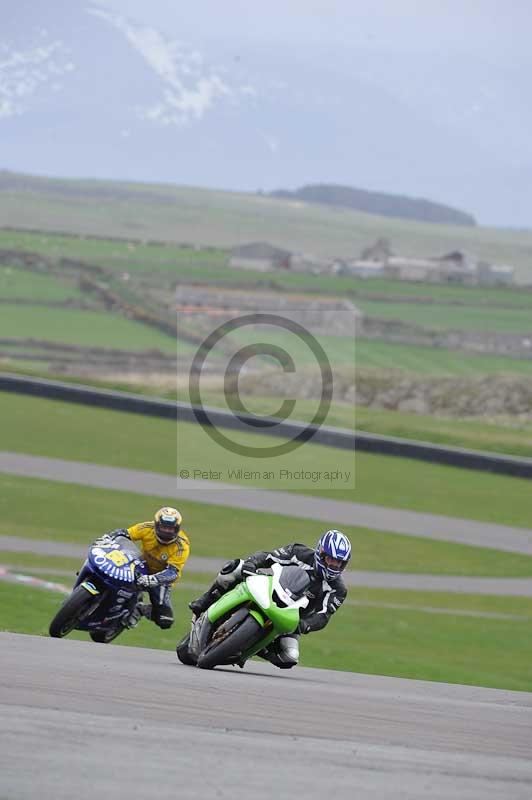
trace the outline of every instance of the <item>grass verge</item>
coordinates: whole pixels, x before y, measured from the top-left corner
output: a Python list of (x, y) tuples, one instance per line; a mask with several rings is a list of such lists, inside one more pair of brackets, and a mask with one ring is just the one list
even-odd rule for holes
[[(103, 490), (0, 474), (0, 535), (88, 544), (105, 531), (150, 518), (164, 499), (111, 490)], [(352, 540), (354, 552), (353, 569), (427, 574), (507, 577), (532, 576), (532, 557), (490, 549), (437, 541), (343, 525), (343, 529)], [(247, 555), (258, 550), (275, 547), (291, 541), (300, 541), (313, 545), (323, 526), (306, 520), (287, 517), (272, 513), (260, 513), (178, 500), (179, 506), (184, 515), (185, 527), (191, 538), (193, 555), (220, 558), (220, 563), (230, 558)], [(23, 553), (3, 553), (4, 562), (56, 568), (66, 562), (45, 556), (32, 556), (28, 562)], [(73, 563), (68, 558), (67, 569)], [(167, 502), (176, 502), (172, 497)]]
[[(178, 468), (220, 470), (222, 481), (232, 480), (227, 470), (246, 465), (246, 461), (213, 443), (200, 426), (182, 423), (177, 427), (172, 422), (136, 415), (5, 393), (0, 393), (0, 414), (10, 422), (3, 431), (2, 449), (18, 452), (175, 474)], [(356, 488), (326, 490), (320, 486), (308, 488), (297, 483), (251, 479), (242, 483), (334, 498), (523, 527), (531, 526), (530, 497), (530, 481), (398, 458), (358, 453), (356, 457)], [(309, 443), (296, 452), (274, 461), (270, 467), (254, 464), (251, 469), (270, 469), (275, 472), (285, 465), (292, 469), (353, 469), (352, 453)], [(241, 433), (242, 441), (264, 448), (269, 437)]]
[[(359, 406), (354, 408), (350, 404), (332, 403), (325, 424), (329, 426), (361, 431), (483, 451), (510, 454), (532, 458), (532, 423), (509, 417), (486, 420), (444, 418), (420, 414)], [(121, 382), (89, 379), (49, 374), (38, 368), (30, 370), (26, 361), (20, 369), (10, 366), (2, 366), (2, 370), (14, 373), (54, 379), (73, 384), (80, 384), (190, 402), (189, 391), (165, 391), (156, 386), (145, 386)], [(260, 415), (274, 415), (279, 406), (279, 397), (241, 393), (242, 397), (250, 411)], [(316, 412), (316, 401), (298, 398), (294, 418), (309, 422)], [(201, 393), (205, 405), (227, 409), (225, 395), (219, 391), (208, 390)]]

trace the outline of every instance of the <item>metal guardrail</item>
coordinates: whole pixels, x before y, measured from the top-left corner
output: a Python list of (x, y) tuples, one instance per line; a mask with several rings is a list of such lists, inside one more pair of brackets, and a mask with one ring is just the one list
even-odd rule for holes
[(0, 373), (0, 391), (15, 393), (70, 402), (168, 419), (212, 425), (237, 430), (291, 438), (298, 436), (305, 440), (335, 448), (420, 460), (433, 463), (524, 478), (532, 478), (532, 459), (470, 450), (454, 447), (436, 445), (418, 441), (353, 431), (325, 426), (310, 429), (305, 422), (280, 421), (273, 417), (260, 418), (244, 413), (236, 415), (223, 410), (207, 407), (203, 409), (184, 403), (160, 399), (137, 394), (101, 389), (83, 385), (33, 378), (7, 373)]

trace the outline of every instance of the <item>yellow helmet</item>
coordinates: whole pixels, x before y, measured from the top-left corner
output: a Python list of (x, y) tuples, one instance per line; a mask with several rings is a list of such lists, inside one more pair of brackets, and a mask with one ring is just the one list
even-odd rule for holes
[(161, 507), (155, 514), (154, 519), (155, 535), (160, 544), (170, 544), (177, 540), (181, 525), (182, 520), (182, 516), (176, 508), (170, 507)]

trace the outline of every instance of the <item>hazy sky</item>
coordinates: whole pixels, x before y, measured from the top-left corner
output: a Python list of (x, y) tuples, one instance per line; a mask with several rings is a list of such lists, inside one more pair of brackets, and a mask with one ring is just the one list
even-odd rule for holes
[(206, 38), (242, 38), (259, 41), (293, 42), (355, 44), (413, 50), (442, 50), (478, 53), (504, 63), (506, 58), (531, 60), (532, 3), (528, 0), (425, 0), (424, 4), (416, 0), (271, 0), (266, 4), (244, 0), (197, 0), (193, 3), (177, 3), (173, 0), (152, 0), (148, 4), (143, 0), (99, 0), (101, 4), (143, 21), (159, 24), (175, 35), (200, 35)]
[(306, 183), (340, 183), (381, 191), (427, 197), (466, 209), (484, 222), (530, 226), (532, 218), (532, 109), (530, 100), (532, 0), (323, 0), (269, 0), (267, 4), (247, 0), (57, 0), (0, 0), (0, 123), (3, 132), (0, 166), (46, 174), (75, 175), (184, 183), (250, 191), (293, 188)]

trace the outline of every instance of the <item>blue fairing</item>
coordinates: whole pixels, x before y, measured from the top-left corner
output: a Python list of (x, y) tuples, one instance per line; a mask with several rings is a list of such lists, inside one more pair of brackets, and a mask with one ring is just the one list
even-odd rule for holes
[(77, 626), (79, 630), (90, 630), (114, 627), (119, 619), (128, 615), (131, 608), (135, 603), (138, 592), (136, 585), (136, 577), (140, 574), (147, 574), (146, 564), (141, 560), (137, 547), (129, 540), (124, 537), (117, 537), (113, 543), (102, 545), (91, 545), (87, 557), (77, 577), (76, 586), (83, 583), (98, 602), (94, 612)]

